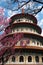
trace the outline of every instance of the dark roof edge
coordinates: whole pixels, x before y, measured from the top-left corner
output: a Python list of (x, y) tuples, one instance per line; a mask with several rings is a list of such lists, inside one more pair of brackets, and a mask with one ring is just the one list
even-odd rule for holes
[[(33, 23), (37, 24), (37, 20), (36, 17), (30, 14), (26, 13), (22, 13), (14, 15), (10, 18), (11, 20), (15, 17), (19, 16), (17, 17), (22, 16), (27, 16), (34, 20), (35, 22)], [(11, 25), (12, 23), (12, 21), (10, 23)]]
[[(43, 36), (42, 36), (38, 34), (30, 33), (25, 33), (27, 32), (24, 33), (25, 32), (19, 33), (18, 34), (22, 34), (26, 37), (30, 36), (28, 37), (36, 39), (42, 42), (43, 44)], [(13, 34), (17, 34), (16, 33), (11, 33), (3, 37), (0, 41), (2, 41), (4, 38), (12, 36)]]

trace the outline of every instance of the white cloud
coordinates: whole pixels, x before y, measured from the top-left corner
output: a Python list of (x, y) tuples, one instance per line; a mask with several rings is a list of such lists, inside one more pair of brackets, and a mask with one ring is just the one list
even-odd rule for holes
[(1, 0), (4, 1), (6, 2), (6, 0)]
[(16, 12), (18, 11), (13, 11), (9, 10), (8, 13), (9, 18), (10, 17), (18, 13)]
[(43, 36), (43, 28), (42, 31), (41, 36)]
[(42, 29), (41, 37), (42, 35), (43, 37), (43, 19), (39, 20), (40, 17), (37, 13), (36, 17), (38, 21), (38, 27), (39, 25)]
[(40, 22), (38, 22), (38, 25), (41, 26), (43, 25), (43, 20), (42, 18)]
[(1, 7), (0, 8), (0, 15), (5, 15), (5, 8)]
[(39, 16), (38, 13), (35, 17), (39, 20)]
[(43, 14), (43, 10), (42, 8), (41, 14)]
[(29, 1), (28, 6), (30, 6), (30, 8), (33, 8), (34, 4), (33, 2), (34, 1), (30, 2)]
[(37, 7), (39, 8), (43, 7), (41, 6), (41, 5)]

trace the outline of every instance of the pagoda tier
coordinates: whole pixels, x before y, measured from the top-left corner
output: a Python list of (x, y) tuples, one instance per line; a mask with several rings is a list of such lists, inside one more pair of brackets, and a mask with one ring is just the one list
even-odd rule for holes
[(19, 22), (21, 23), (14, 23), (6, 28), (5, 30), (7, 34), (15, 32), (19, 33), (20, 32), (29, 32), (27, 33), (31, 32), (29, 33), (41, 34), (41, 32), (42, 32), (40, 27), (38, 25), (31, 23), (23, 22)]
[(13, 16), (12, 15), (10, 24), (5, 30), (7, 34), (14, 32), (32, 32), (38, 34), (36, 33), (41, 34), (42, 30), (41, 29), (37, 24), (37, 20), (33, 15), (27, 14), (18, 14)]
[(37, 20), (34, 16), (27, 13), (22, 13), (24, 14), (20, 13), (22, 14), (18, 14), (11, 17), (12, 22), (9, 23), (11, 24), (15, 22), (16, 22), (16, 19), (18, 24), (18, 22), (22, 22), (22, 21), (23, 20), (24, 20), (23, 23), (24, 21), (25, 23), (25, 19), (28, 23), (29, 22), (36, 24), (37, 24)]
[[(8, 43), (8, 46), (10, 44), (10, 41), (11, 41), (11, 43), (15, 43), (15, 41), (14, 41), (16, 36), (15, 35), (18, 35), (17, 37), (17, 40), (16, 41), (21, 38), (21, 39), (23, 38), (24, 39), (26, 40), (26, 39), (28, 40), (28, 39), (31, 40), (32, 39), (33, 42), (32, 42), (32, 44), (30, 44), (30, 46), (32, 45), (33, 46), (35, 44), (35, 46), (38, 46), (41, 47), (42, 46), (43, 49), (43, 37), (37, 34), (33, 34), (33, 33), (11, 33), (6, 35), (3, 39), (1, 39), (2, 44), (6, 45)], [(21, 37), (19, 38), (19, 37)], [(20, 36), (19, 36), (20, 35)], [(10, 39), (11, 38), (11, 39)], [(30, 39), (29, 38), (30, 38)], [(12, 42), (13, 41), (13, 42)], [(31, 42), (30, 43), (31, 43)], [(19, 43), (20, 44), (20, 43)], [(18, 45), (19, 46), (19, 45)], [(28, 46), (28, 45), (27, 45)]]
[[(9, 56), (8, 60), (6, 62), (5, 60), (5, 65), (14, 65), (12, 64), (17, 65), (23, 65), (21, 64), (26, 65), (43, 65), (43, 58), (42, 60), (43, 56), (43, 40), (42, 42), (43, 37), (39, 36), (40, 35), (36, 35), (29, 33), (31, 34), (27, 33), (29, 34), (25, 33), (22, 38), (20, 37), (16, 38), (16, 40), (13, 38), (15, 38), (14, 35), (16, 34), (12, 33), (14, 34), (7, 35), (6, 37), (3, 37), (5, 38), (1, 40), (4, 40), (2, 42), (4, 46), (9, 47), (9, 49), (11, 49), (8, 53), (6, 50), (6, 53), (4, 55), (4, 59), (7, 59), (7, 56)], [(21, 55), (24, 59), (23, 63), (21, 60), (20, 62), (20, 59)], [(37, 62), (35, 57), (38, 57), (39, 59)], [(33, 58), (30, 60), (27, 58), (29, 57)], [(15, 59), (15, 61), (12, 60), (13, 56)], [(9, 55), (10, 52), (11, 55)], [(13, 47), (12, 45), (13, 43)], [(19, 34), (20, 34), (20, 33), (19, 32)], [(20, 38), (21, 38), (21, 39), (20, 40)], [(16, 42), (16, 43), (15, 44), (15, 42)], [(17, 61), (17, 59), (18, 59), (18, 60)]]
[[(6, 65), (43, 65), (43, 37), (39, 34), (41, 34), (41, 29), (37, 24), (37, 20), (34, 16), (29, 14), (23, 14), (25, 13), (21, 14), (18, 14), (11, 17), (11, 22), (8, 24), (10, 24), (5, 30), (6, 34), (5, 37), (4, 37), (0, 40), (2, 45), (6, 47), (7, 49), (7, 50), (4, 54), (4, 56), (2, 52), (2, 55), (1, 57), (1, 55), (0, 53), (1, 59), (2, 57), (3, 55), (4, 59), (4, 60), (7, 59), (7, 62), (5, 60), (5, 64)], [(2, 64), (2, 61), (1, 62)]]

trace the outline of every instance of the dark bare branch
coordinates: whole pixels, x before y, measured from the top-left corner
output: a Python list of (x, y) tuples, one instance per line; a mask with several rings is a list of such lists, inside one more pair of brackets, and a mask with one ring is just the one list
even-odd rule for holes
[[(29, 12), (33, 13), (34, 12), (36, 14), (40, 12), (42, 10), (43, 6), (42, 3), (43, 5), (43, 1), (41, 0), (42, 1), (38, 0), (27, 0), (29, 1), (23, 0), (6, 0), (7, 6), (4, 7), (12, 11), (16, 11), (20, 10), (23, 6), (28, 6), (24, 8), (26, 9), (25, 10), (29, 11), (28, 12), (29, 14)], [(40, 9), (41, 8), (38, 9), (37, 5), (39, 5), (39, 7), (41, 3), (42, 8)], [(17, 5), (18, 6), (15, 6), (15, 2)], [(36, 6), (35, 4), (36, 2), (37, 4)], [(34, 8), (32, 9), (31, 7), (32, 7)], [(34, 6), (32, 6), (33, 5), (34, 3)], [(31, 4), (32, 2), (32, 5)], [(13, 7), (12, 8), (12, 6), (13, 6)], [(36, 8), (35, 9), (35, 7), (36, 7)]]
[[(20, 6), (16, 9), (14, 9), (7, 7), (7, 9), (9, 9), (13, 11), (16, 11), (23, 7), (24, 5), (28, 4), (31, 0), (28, 1), (24, 3), (24, 4)], [(23, 1), (22, 0), (22, 2), (23, 2)], [(19, 3), (18, 4), (19, 6)]]
[(43, 2), (35, 0), (32, 1), (42, 4), (43, 4)]
[(27, 4), (32, 0), (30, 0), (26, 2), (17, 9), (19, 9), (23, 7), (23, 6)]

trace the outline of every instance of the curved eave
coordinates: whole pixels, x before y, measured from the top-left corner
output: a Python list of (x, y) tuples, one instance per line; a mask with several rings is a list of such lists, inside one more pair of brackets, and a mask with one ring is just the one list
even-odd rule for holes
[[(38, 34), (29, 33), (23, 32), (25, 33), (21, 32), (23, 33), (18, 33), (19, 34), (23, 34), (23, 38), (24, 37), (35, 39), (41, 42), (42, 42), (43, 45), (43, 36), (42, 36)], [(17, 33), (15, 33), (11, 33), (7, 35), (0, 40), (1, 41), (7, 37), (9, 37), (14, 36), (12, 35)]]
[(15, 21), (14, 20), (25, 17), (26, 18), (31, 19), (29, 20), (33, 20), (34, 23), (37, 24), (37, 20), (33, 15), (26, 13), (20, 13), (22, 14), (17, 14), (13, 16), (9, 19), (13, 20), (9, 23), (11, 24)]
[(8, 27), (13, 27), (14, 25), (14, 28), (23, 27), (31, 27), (32, 29), (32, 26), (35, 30), (36, 28), (36, 30), (40, 35), (42, 31), (41, 28), (37, 25), (32, 23), (22, 22), (20, 23), (15, 23), (9, 26), (4, 30), (8, 29)]
[(13, 46), (13, 49), (25, 49), (32, 50), (36, 50), (43, 51), (43, 48), (42, 47), (34, 46)]

